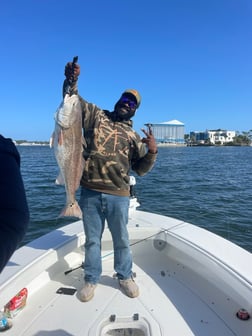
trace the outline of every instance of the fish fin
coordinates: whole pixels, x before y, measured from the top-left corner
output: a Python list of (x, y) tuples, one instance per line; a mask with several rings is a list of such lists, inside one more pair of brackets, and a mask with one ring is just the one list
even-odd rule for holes
[(55, 184), (60, 185), (65, 185), (65, 182), (63, 177), (61, 173), (59, 173), (59, 174), (55, 181)]
[(63, 141), (64, 137), (63, 138), (63, 133), (62, 129), (61, 129), (58, 136), (58, 143), (60, 146), (63, 145)]
[(81, 142), (85, 149), (87, 146), (87, 144), (85, 139), (82, 135), (81, 140)]
[(50, 138), (49, 145), (51, 149), (54, 145), (54, 140), (55, 132), (53, 132)]
[(77, 201), (74, 201), (74, 203), (69, 204), (65, 206), (61, 213), (59, 217), (76, 217), (80, 219), (82, 219), (82, 212)]

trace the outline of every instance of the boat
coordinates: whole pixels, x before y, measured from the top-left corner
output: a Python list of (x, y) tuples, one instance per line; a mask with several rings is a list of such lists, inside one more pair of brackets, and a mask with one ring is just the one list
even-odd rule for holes
[(140, 295), (133, 299), (126, 296), (121, 290), (113, 271), (113, 248), (109, 229), (105, 229), (102, 242), (102, 254), (103, 272), (93, 300), (84, 303), (80, 301), (79, 293), (83, 285), (83, 245), (85, 240), (82, 221), (78, 220), (55, 230), (17, 249), (0, 276), (0, 307), (3, 311), (13, 299), (25, 289), (27, 296), (22, 307), (7, 319), (10, 328), (5, 330), (5, 335), (18, 336), (107, 336), (111, 335), (160, 336), (214, 336), (252, 336), (252, 254), (231, 242), (202, 228), (178, 219), (139, 210), (136, 197), (132, 197), (129, 213), (129, 221), (128, 228), (134, 264), (133, 268), (135, 279), (140, 289)]

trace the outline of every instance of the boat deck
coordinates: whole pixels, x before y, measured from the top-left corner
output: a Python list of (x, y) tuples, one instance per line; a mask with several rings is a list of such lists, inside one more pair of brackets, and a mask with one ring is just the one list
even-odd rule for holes
[[(41, 274), (30, 282), (28, 287), (29, 293), (26, 307), (13, 320), (13, 327), (4, 335), (19, 336), (107, 336), (111, 335), (138, 336), (187, 336), (192, 335), (251, 336), (252, 320), (242, 321), (235, 316), (237, 309), (242, 308), (238, 306), (235, 297), (230, 297), (228, 288), (221, 289), (221, 281), (217, 280), (214, 288), (212, 274), (204, 270), (204, 259), (196, 263), (191, 256), (186, 257), (187, 253), (186, 248), (182, 252), (172, 245), (172, 240), (167, 239), (167, 231), (160, 231), (160, 228), (142, 228), (139, 220), (136, 226), (129, 230), (132, 238), (132, 251), (134, 263), (133, 271), (137, 274), (135, 279), (140, 289), (140, 297), (132, 299), (127, 297), (120, 289), (118, 282), (114, 277), (113, 262), (113, 254), (110, 244), (106, 237), (110, 234), (105, 232), (103, 251), (103, 271), (101, 280), (95, 291), (95, 296), (91, 301), (84, 303), (79, 300), (79, 292), (83, 285), (83, 271), (81, 267), (65, 275), (65, 271), (80, 265), (83, 257), (82, 247), (78, 246), (62, 258), (61, 252), (57, 252), (58, 260), (46, 269), (41, 270)], [(71, 295), (55, 293), (60, 287), (77, 288), (76, 294)], [(45, 264), (44, 259), (39, 257), (41, 263)], [(177, 227), (178, 221), (171, 225)], [(216, 263), (211, 260), (213, 264), (213, 272)], [(54, 255), (55, 251), (48, 253)]]
[[(176, 273), (181, 272), (179, 265), (167, 264), (167, 259), (159, 255), (158, 263), (154, 255), (146, 255), (145, 272), (134, 263), (134, 272), (136, 272), (136, 280), (140, 288), (140, 298), (133, 299), (129, 298), (122, 293), (119, 287), (118, 282), (113, 276), (113, 257), (103, 261), (103, 273), (100, 283), (96, 289), (94, 298), (90, 302), (82, 303), (79, 299), (79, 291), (83, 285), (83, 269), (76, 270), (68, 274), (60, 273), (53, 279), (28, 299), (28, 303), (24, 310), (15, 318), (13, 327), (9, 331), (11, 335), (28, 336), (65, 336), (88, 335), (92, 336), (99, 335), (112, 335), (101, 329), (115, 327), (118, 322), (116, 329), (122, 329), (120, 334), (118, 330), (118, 335), (126, 335), (126, 329), (150, 329), (146, 335), (168, 335), (167, 330), (172, 335), (214, 335), (217, 329), (222, 336), (234, 335), (216, 315), (212, 309), (208, 306), (188, 288), (176, 278)], [(61, 287), (77, 288), (77, 292), (73, 295), (56, 294), (56, 290)], [(124, 333), (122, 333), (123, 321), (127, 322)], [(132, 321), (131, 328), (127, 323)], [(115, 322), (110, 321), (115, 317)], [(135, 255), (136, 262), (138, 261)]]

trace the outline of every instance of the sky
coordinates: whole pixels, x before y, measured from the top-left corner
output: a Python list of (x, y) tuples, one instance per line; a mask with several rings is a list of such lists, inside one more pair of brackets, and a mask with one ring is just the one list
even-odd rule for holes
[(54, 114), (62, 99), (62, 88), (65, 64), (76, 56), (81, 67), (81, 72), (78, 83), (80, 95), (86, 100), (111, 111), (124, 90), (130, 88), (137, 89), (141, 94), (142, 102), (134, 118), (134, 129), (142, 135), (141, 128), (147, 123), (161, 123), (176, 119), (185, 124), (185, 132), (219, 129), (247, 132), (252, 129), (252, 0), (94, 0), (90, 1), (42, 0), (2, 0), (0, 15), (1, 49), (0, 57), (1, 69), (0, 112), (0, 134), (15, 140), (48, 141), (54, 128)]

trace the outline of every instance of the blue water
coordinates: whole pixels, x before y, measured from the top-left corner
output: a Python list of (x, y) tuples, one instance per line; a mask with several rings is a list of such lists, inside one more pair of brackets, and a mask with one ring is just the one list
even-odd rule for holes
[[(252, 252), (252, 147), (182, 147), (176, 148), (166, 147), (159, 149), (158, 159), (152, 171), (144, 177), (137, 177), (136, 193), (141, 205), (139, 209), (174, 217), (207, 229), (224, 237)], [(35, 238), (52, 230), (73, 221), (73, 219), (66, 218), (62, 219), (57, 218), (65, 202), (65, 192), (64, 187), (55, 185), (54, 182), (58, 172), (53, 150), (46, 146), (17, 146), (21, 156), (21, 169), (27, 195), (31, 218), (30, 226), (25, 238), (24, 244)]]

